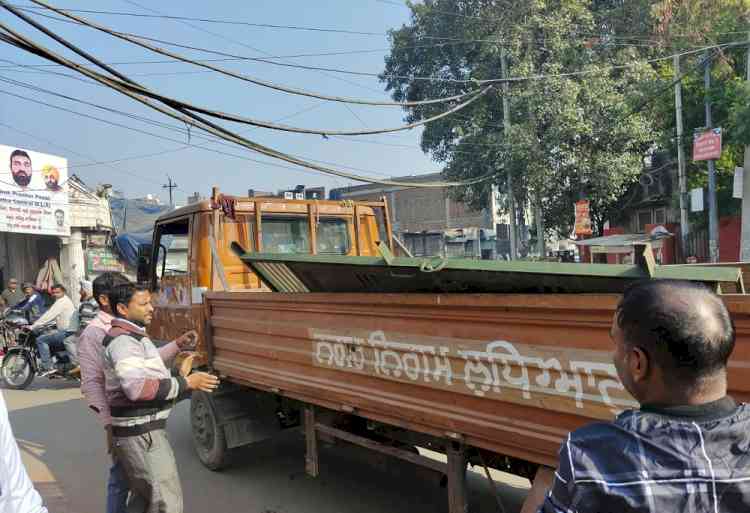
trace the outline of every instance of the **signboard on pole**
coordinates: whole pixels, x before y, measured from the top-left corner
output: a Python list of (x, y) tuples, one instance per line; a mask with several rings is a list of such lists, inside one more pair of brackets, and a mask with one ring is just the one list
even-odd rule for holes
[(691, 212), (700, 212), (704, 210), (704, 205), (703, 188), (696, 188), (690, 190), (691, 204)]
[(590, 204), (588, 200), (581, 200), (575, 203), (575, 227), (574, 231), (575, 235), (592, 235), (592, 228), (590, 216)]
[(744, 169), (741, 167), (736, 167), (735, 169), (733, 185), (733, 198), (742, 199), (743, 195), (743, 183)]
[(722, 137), (721, 128), (714, 128), (694, 135), (693, 150), (693, 161), (698, 161), (717, 160), (721, 157)]
[(0, 145), (0, 232), (22, 233), (43, 235), (70, 236), (68, 193), (68, 166), (65, 158), (10, 146)]

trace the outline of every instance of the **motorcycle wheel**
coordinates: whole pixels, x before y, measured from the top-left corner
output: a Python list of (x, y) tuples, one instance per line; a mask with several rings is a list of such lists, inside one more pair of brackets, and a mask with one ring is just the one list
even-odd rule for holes
[(33, 381), (35, 376), (35, 372), (31, 362), (27, 354), (21, 352), (15, 351), (5, 355), (0, 368), (0, 373), (4, 382), (9, 389), (22, 390), (28, 387)]

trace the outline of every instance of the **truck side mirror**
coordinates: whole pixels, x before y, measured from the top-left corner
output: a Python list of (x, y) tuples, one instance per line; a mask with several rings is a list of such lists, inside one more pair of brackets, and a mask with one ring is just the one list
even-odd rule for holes
[(148, 283), (151, 279), (151, 266), (152, 244), (141, 244), (138, 249), (137, 266), (137, 281), (140, 283)]

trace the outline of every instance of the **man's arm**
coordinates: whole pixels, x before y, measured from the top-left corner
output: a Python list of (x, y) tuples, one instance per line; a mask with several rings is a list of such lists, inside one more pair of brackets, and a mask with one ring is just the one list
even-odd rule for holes
[(56, 320), (57, 316), (61, 313), (63, 305), (61, 301), (57, 300), (38, 320), (33, 323), (31, 328), (35, 329), (52, 322)]
[(88, 326), (81, 335), (79, 341), (78, 356), (81, 369), (81, 390), (90, 408), (95, 412), (100, 423), (105, 427), (111, 424), (110, 410), (106, 399), (105, 378), (103, 367), (103, 349), (99, 349), (106, 334), (103, 330), (95, 326)]
[(152, 361), (158, 358), (147, 358), (140, 345), (131, 343), (131, 338), (125, 335), (121, 335), (113, 340), (105, 350), (105, 356), (110, 362), (119, 381), (124, 394), (132, 401), (173, 400), (188, 390), (187, 380), (182, 377), (163, 378), (159, 379), (147, 377), (145, 370), (148, 366), (161, 363)]
[(4, 513), (47, 513), (47, 509), (43, 505), (41, 497), (35, 489), (22, 463), (18, 446), (12, 432), (5, 403), (2, 395), (0, 392), (0, 511)]
[(160, 355), (162, 359), (168, 367), (180, 351), (184, 349), (192, 346), (193, 342), (198, 336), (196, 330), (190, 330), (171, 342), (163, 346), (158, 349)]
[(547, 481), (552, 481), (543, 503), (537, 513), (568, 513), (575, 510), (576, 495), (575, 472), (572, 466), (573, 456), (570, 451), (570, 433), (567, 439), (562, 443), (559, 452), (559, 458), (558, 467), (554, 474), (549, 474), (549, 470), (542, 478)]

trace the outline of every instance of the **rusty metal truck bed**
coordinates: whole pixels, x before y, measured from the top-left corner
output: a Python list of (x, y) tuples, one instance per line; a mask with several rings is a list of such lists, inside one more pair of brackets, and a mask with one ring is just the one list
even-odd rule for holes
[[(616, 412), (635, 405), (617, 379), (611, 360), (611, 344), (608, 334), (618, 294), (539, 295), (459, 294), (253, 293), (213, 292), (206, 294), (207, 342), (211, 366), (229, 381), (426, 434), (458, 440), (465, 444), (540, 464), (555, 466), (559, 443), (569, 431), (596, 419), (611, 419)], [(737, 326), (737, 345), (730, 366), (730, 391), (739, 401), (750, 398), (750, 303), (747, 296), (724, 296)]]

